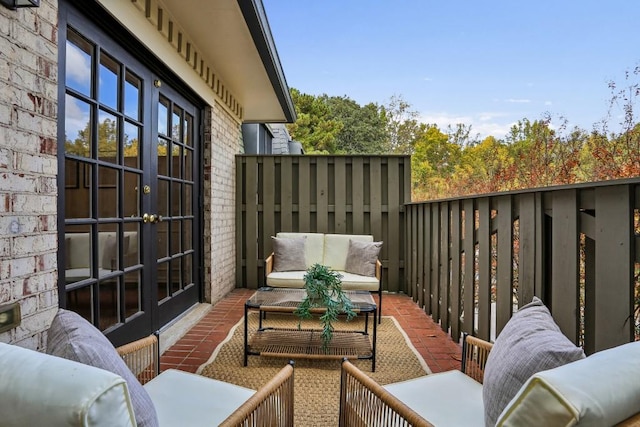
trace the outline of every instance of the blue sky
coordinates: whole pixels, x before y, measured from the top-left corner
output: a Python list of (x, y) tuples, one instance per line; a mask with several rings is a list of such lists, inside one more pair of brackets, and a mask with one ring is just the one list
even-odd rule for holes
[[(444, 130), (448, 124), (463, 123), (472, 126), (473, 134), (503, 137), (513, 123), (522, 118), (539, 119), (548, 111), (558, 124), (558, 116), (566, 117), (570, 125), (589, 130), (606, 116), (611, 95), (608, 82), (613, 80), (620, 86), (626, 86), (625, 73), (640, 65), (640, 0), (566, 0), (526, 2), (519, 1), (349, 0), (263, 0), (270, 26), (289, 86), (314, 95), (348, 96), (362, 105), (371, 102), (386, 104), (392, 95), (401, 95), (420, 114), (421, 122), (438, 124)], [(611, 130), (618, 128), (621, 111), (609, 121)]]

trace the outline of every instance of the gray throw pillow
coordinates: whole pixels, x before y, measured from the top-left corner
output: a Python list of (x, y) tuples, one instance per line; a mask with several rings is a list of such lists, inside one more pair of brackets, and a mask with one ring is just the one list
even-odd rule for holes
[(59, 309), (48, 331), (47, 353), (53, 355), (103, 369), (121, 376), (126, 380), (135, 416), (138, 427), (154, 427), (159, 425), (155, 408), (152, 401), (147, 392), (133, 374), (107, 338), (95, 327), (75, 312)]
[(383, 242), (366, 242), (350, 240), (345, 268), (346, 272), (365, 276), (374, 277), (375, 275), (376, 262), (382, 246)]
[(483, 386), (483, 397), (486, 426), (494, 426), (500, 414), (526, 381), (534, 374), (541, 371), (554, 368), (586, 357), (583, 350), (572, 343), (560, 330), (547, 308), (538, 297), (534, 297), (532, 302), (520, 308), (512, 317), (498, 336), (490, 353), (485, 368)]
[(305, 258), (305, 238), (284, 238), (272, 237), (273, 241), (274, 261), (274, 271), (305, 271), (307, 268)]

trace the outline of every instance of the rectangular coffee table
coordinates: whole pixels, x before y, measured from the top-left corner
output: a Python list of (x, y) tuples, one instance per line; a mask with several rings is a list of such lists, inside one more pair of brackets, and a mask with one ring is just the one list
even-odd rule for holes
[[(247, 366), (249, 355), (255, 355), (275, 357), (318, 359), (370, 359), (372, 363), (372, 372), (375, 371), (377, 324), (376, 320), (377, 306), (369, 291), (344, 291), (353, 304), (353, 308), (358, 316), (364, 315), (364, 330), (338, 329), (334, 330), (332, 340), (326, 350), (322, 348), (321, 329), (308, 329), (267, 327), (263, 325), (263, 313), (293, 313), (306, 295), (306, 289), (297, 289), (262, 287), (245, 302), (244, 343), (244, 366)], [(249, 338), (248, 315), (249, 311), (258, 311), (260, 320), (258, 328)], [(370, 314), (373, 315), (371, 340), (368, 332)], [(312, 310), (314, 314), (321, 314), (326, 311), (323, 307)]]

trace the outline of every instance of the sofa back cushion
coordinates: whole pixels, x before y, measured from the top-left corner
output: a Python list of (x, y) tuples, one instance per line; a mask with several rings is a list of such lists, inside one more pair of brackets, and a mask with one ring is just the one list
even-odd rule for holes
[(640, 342), (635, 342), (598, 352), (584, 359), (549, 370), (537, 373), (526, 382), (502, 413), (496, 425), (500, 426), (578, 425), (583, 426), (608, 426), (615, 425), (640, 411)]
[(317, 263), (321, 264), (323, 263), (324, 249), (324, 234), (320, 233), (308, 233), (286, 232), (280, 232), (275, 236), (278, 238), (305, 238), (305, 259), (306, 269)]
[(362, 242), (373, 242), (373, 235), (359, 235), (337, 234), (326, 234), (324, 240), (324, 261), (321, 263), (328, 266), (335, 270), (342, 271), (346, 271), (346, 265), (349, 248), (349, 244), (350, 240)]
[(0, 343), (0, 425), (7, 427), (40, 426), (136, 426), (134, 413), (125, 380), (112, 372), (13, 345)]

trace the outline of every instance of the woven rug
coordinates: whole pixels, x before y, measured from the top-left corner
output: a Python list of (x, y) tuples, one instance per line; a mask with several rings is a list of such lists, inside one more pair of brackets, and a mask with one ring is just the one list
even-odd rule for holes
[[(314, 360), (296, 359), (294, 375), (295, 413), (295, 425), (300, 427), (309, 426), (338, 426), (340, 375), (340, 360)], [(247, 368), (243, 366), (244, 318), (232, 328), (226, 340), (218, 346), (209, 360), (199, 368), (198, 374), (257, 390), (270, 379), (287, 363), (288, 359), (257, 356), (249, 356)], [(431, 372), (394, 318), (385, 316), (378, 326), (377, 339), (376, 372), (371, 372), (371, 360), (358, 360), (353, 363), (382, 385), (413, 378), (427, 374)], [(293, 315), (269, 313), (264, 325), (272, 327), (286, 328), (297, 327), (299, 319)], [(349, 322), (340, 322), (335, 328), (363, 329), (364, 323), (360, 317)], [(249, 331), (258, 330), (258, 313), (249, 313)], [(302, 328), (312, 326), (303, 322)]]

